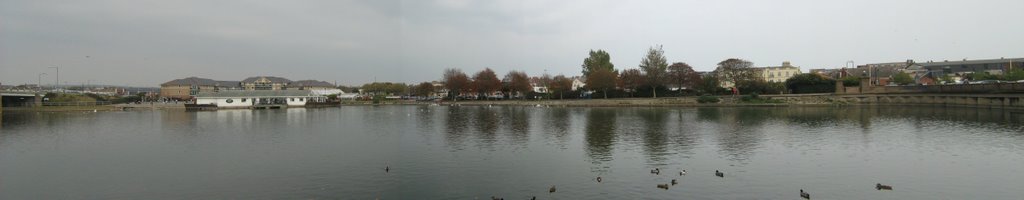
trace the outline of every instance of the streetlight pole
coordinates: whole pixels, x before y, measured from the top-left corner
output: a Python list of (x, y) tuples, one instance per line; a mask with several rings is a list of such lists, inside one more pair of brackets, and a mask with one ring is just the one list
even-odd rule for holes
[(48, 75), (45, 73), (41, 73), (37, 75), (37, 88), (38, 86), (40, 90), (42, 89), (41, 82), (41, 77), (44, 75)]
[(847, 66), (852, 69), (855, 68), (856, 68), (855, 62), (851, 60), (850, 60), (846, 62)]
[(52, 68), (56, 69), (56, 76), (55, 74), (56, 79), (55, 84), (56, 82), (56, 87), (59, 88), (60, 88), (60, 84), (59, 80), (60, 82), (59, 75), (59, 67), (57, 66), (53, 66), (48, 68)]

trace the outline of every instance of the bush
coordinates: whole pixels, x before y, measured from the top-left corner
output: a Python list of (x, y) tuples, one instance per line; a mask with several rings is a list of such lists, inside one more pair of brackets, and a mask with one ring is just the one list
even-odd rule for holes
[(855, 87), (859, 86), (860, 82), (860, 77), (856, 76), (848, 76), (841, 79), (843, 83), (844, 87)]
[(717, 97), (715, 96), (705, 95), (701, 95), (703, 96), (698, 97), (697, 102), (700, 103), (717, 103), (721, 100)]
[(1024, 70), (1020, 69), (1013, 69), (1015, 70), (1008, 71), (1004, 76), (1004, 80), (1009, 81), (1011, 81), (1024, 80)]
[(786, 87), (784, 83), (769, 82), (760, 80), (754, 81), (747, 81), (740, 84), (738, 88), (741, 94), (750, 94), (754, 93), (763, 94), (781, 94), (786, 92)]
[(912, 84), (914, 83), (914, 79), (908, 74), (904, 72), (900, 72), (892, 76), (891, 81), (891, 82), (895, 83), (899, 85), (905, 85)]
[(748, 95), (745, 95), (741, 97), (741, 101), (748, 102), (755, 100), (759, 100), (760, 98), (758, 93), (756, 92), (754, 92)]
[(373, 104), (380, 104), (385, 98), (385, 96), (383, 95), (377, 94), (379, 95), (374, 95), (372, 100), (373, 102)]
[(749, 95), (745, 95), (741, 97), (741, 102), (746, 103), (784, 103), (784, 101), (775, 99), (766, 98), (762, 98), (756, 93), (752, 93)]
[(792, 89), (792, 93), (831, 93), (835, 92), (835, 80), (816, 74), (807, 73), (809, 74), (800, 74), (792, 77), (786, 80), (785, 84), (786, 88)]

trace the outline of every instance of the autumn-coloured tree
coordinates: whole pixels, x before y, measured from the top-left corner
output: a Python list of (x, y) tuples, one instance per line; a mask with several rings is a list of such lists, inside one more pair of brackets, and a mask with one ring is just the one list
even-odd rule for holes
[(629, 91), (631, 95), (635, 93), (637, 89), (645, 85), (646, 85), (644, 73), (638, 69), (626, 69), (621, 72), (619, 76), (619, 80), (621, 81), (621, 87)]
[(444, 73), (442, 80), (444, 81), (444, 85), (447, 90), (448, 88), (448, 96), (452, 98), (453, 100), (457, 100), (457, 96), (462, 92), (464, 92), (468, 89), (470, 81), (468, 76), (460, 70), (452, 68), (447, 68)]
[(642, 60), (639, 66), (644, 71), (644, 85), (652, 88), (652, 98), (657, 98), (657, 87), (663, 86), (666, 78), (666, 69), (668, 64), (661, 46), (660, 45), (656, 47), (650, 47), (647, 54)]
[(477, 73), (473, 76), (472, 87), (475, 92), (488, 98), (496, 91), (501, 89), (502, 83), (500, 79), (498, 79), (494, 71), (486, 67), (485, 69)]
[(513, 93), (518, 93), (525, 99), (527, 92), (531, 91), (532, 88), (530, 84), (529, 76), (525, 72), (512, 70), (505, 76), (504, 80), (508, 85), (508, 89)]
[(676, 62), (669, 66), (668, 67), (668, 80), (675, 84), (680, 88), (679, 92), (682, 93), (682, 88), (694, 88), (698, 84), (700, 79), (700, 75), (689, 65), (683, 62)]
[(547, 88), (546, 94), (551, 94), (551, 92), (550, 85), (553, 80), (552, 76), (550, 76), (550, 75), (546, 73), (539, 77), (537, 83), (538, 81), (539, 86)]
[(586, 79), (586, 87), (592, 90), (599, 90), (603, 92), (605, 98), (607, 98), (608, 89), (609, 90), (615, 89), (617, 81), (617, 72), (611, 70), (605, 69), (599, 69), (592, 72)]
[(735, 87), (748, 81), (753, 81), (759, 78), (756, 73), (753, 69), (753, 64), (752, 62), (736, 58), (732, 58), (719, 62), (718, 66), (714, 72), (722, 82), (732, 83)]
[(430, 94), (434, 92), (434, 85), (428, 82), (422, 82), (414, 87), (414, 92), (417, 96), (426, 97), (430, 95)]
[(559, 95), (559, 99), (563, 99), (563, 96), (564, 92), (573, 90), (572, 89), (572, 84), (573, 80), (564, 76), (565, 75), (558, 75), (553, 78), (548, 87), (549, 87), (549, 91), (556, 93)]
[(360, 88), (369, 93), (377, 95), (401, 95), (405, 94), (408, 90), (408, 86), (403, 83), (381, 82), (375, 82), (371, 83), (364, 84), (364, 85)]

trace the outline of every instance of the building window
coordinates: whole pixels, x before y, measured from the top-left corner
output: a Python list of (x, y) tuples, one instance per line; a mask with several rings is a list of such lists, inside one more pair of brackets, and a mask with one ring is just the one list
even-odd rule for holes
[(225, 102), (228, 103), (233, 103), (234, 102), (233, 99), (226, 99)]
[(299, 101), (304, 101), (305, 98), (299, 98)]
[(289, 98), (291, 99), (289, 100), (294, 102), (296, 100), (293, 98)]
[(248, 99), (244, 98), (240, 100), (242, 101), (240, 102), (244, 102), (243, 103), (248, 101), (246, 100)]

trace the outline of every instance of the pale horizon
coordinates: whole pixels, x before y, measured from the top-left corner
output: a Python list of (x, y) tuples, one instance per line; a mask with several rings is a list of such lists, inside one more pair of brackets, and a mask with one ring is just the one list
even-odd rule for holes
[(237, 81), (251, 76), (276, 76), (296, 80), (315, 79), (343, 85), (358, 85), (375, 81), (411, 83), (439, 80), (444, 68), (458, 68), (469, 74), (489, 67), (502, 76), (510, 70), (522, 70), (533, 76), (544, 74), (577, 76), (589, 49), (609, 51), (616, 69), (636, 68), (649, 46), (662, 45), (669, 62), (686, 62), (699, 71), (712, 71), (716, 63), (728, 58), (747, 59), (757, 67), (776, 66), (787, 60), (803, 70), (844, 67), (848, 60), (860, 64), (892, 62), (992, 59), (1024, 57), (1023, 27), (1011, 23), (1024, 17), (1024, 1), (931, 2), (897, 1), (826, 2), (822, 1), (638, 1), (626, 3), (617, 1), (473, 1), (451, 0), (423, 1), (306, 1), (302, 2), (196, 1), (151, 2), (102, 0), (98, 1), (0, 1), (0, 80), (4, 85), (35, 84), (39, 73), (48, 73), (41, 82), (46, 86), (55, 82), (55, 66), (60, 67), (60, 82), (75, 85), (90, 82), (107, 85), (154, 87), (171, 80), (193, 76), (212, 79)]

